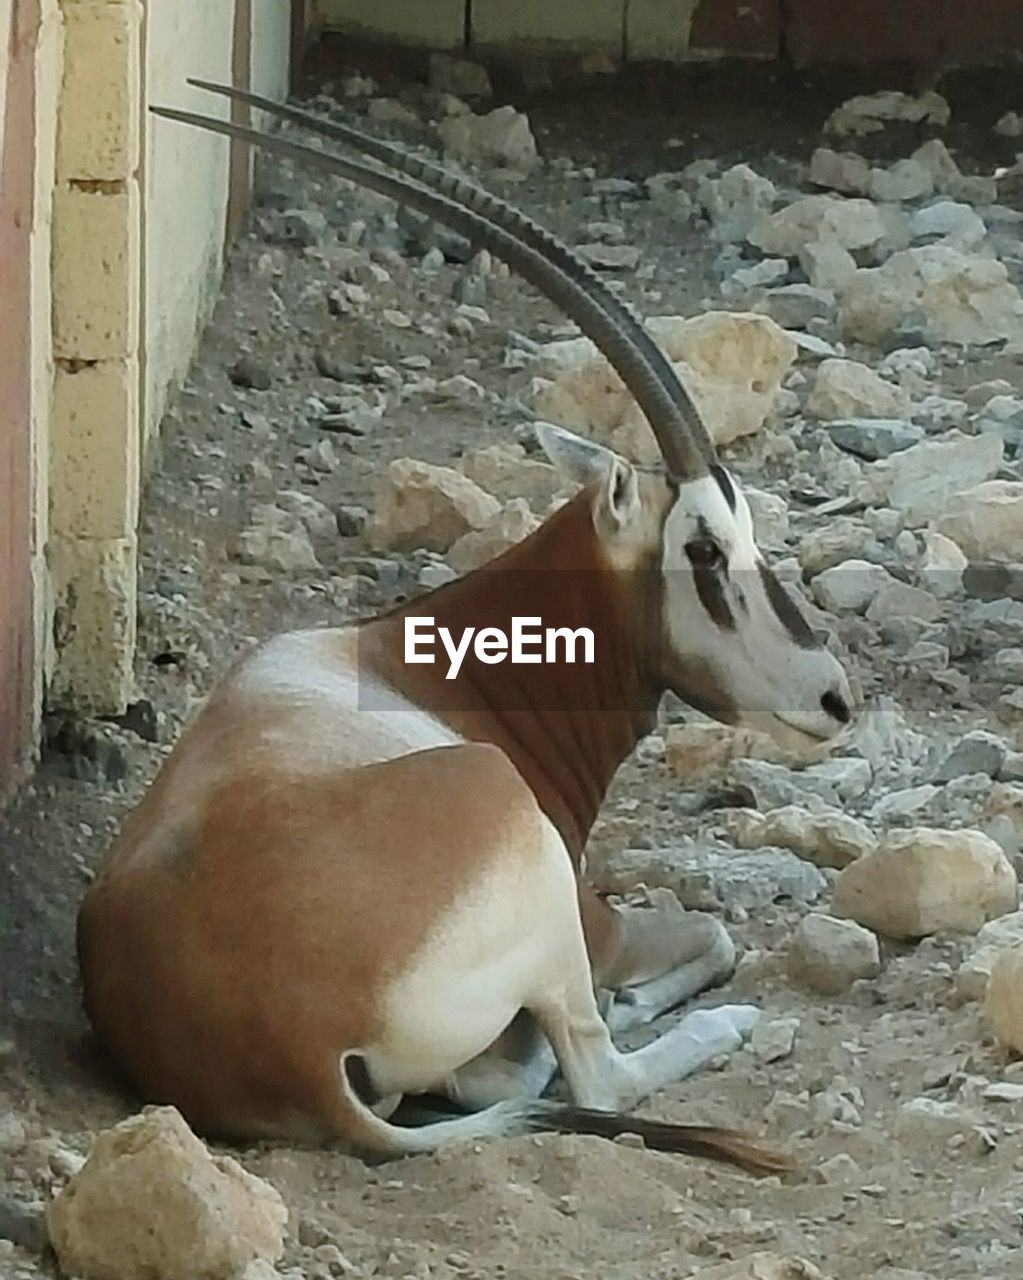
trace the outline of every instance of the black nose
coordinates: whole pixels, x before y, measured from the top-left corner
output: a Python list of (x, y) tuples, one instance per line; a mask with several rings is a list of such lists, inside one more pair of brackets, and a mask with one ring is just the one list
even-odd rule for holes
[(829, 691), (821, 696), (820, 705), (826, 713), (841, 724), (848, 724), (851, 718), (851, 712), (849, 706), (841, 695), (833, 691)]

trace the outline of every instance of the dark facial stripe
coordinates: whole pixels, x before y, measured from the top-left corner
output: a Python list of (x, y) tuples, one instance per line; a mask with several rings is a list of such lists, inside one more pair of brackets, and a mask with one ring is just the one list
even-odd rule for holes
[(735, 514), (737, 503), (736, 492), (733, 484), (725, 469), (716, 464), (710, 471), (716, 481), (731, 512)]
[(735, 619), (723, 590), (724, 576), (717, 570), (711, 568), (693, 566), (692, 570), (698, 598), (707, 613), (719, 628), (733, 632), (736, 628)]
[(797, 645), (806, 649), (816, 649), (821, 647), (817, 639), (805, 619), (771, 569), (762, 561), (758, 561), (758, 569), (767, 597), (779, 620)]

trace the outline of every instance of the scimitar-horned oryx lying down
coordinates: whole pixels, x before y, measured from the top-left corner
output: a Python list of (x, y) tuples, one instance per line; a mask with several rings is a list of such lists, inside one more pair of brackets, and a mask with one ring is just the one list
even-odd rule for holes
[[(147, 1099), (176, 1105), (201, 1132), (244, 1139), (338, 1140), (382, 1156), (429, 1151), (447, 1143), (540, 1130), (643, 1134), (650, 1146), (724, 1159), (759, 1172), (784, 1168), (783, 1157), (730, 1130), (629, 1118), (624, 1111), (742, 1044), (759, 1015), (753, 1006), (698, 1009), (639, 1051), (619, 1052), (609, 1031), (635, 1027), (729, 976), (734, 946), (716, 919), (659, 903), (655, 909), (607, 901), (581, 878), (584, 843), (617, 767), (652, 726), (665, 689), (722, 721), (824, 741), (851, 718), (848, 682), (765, 564), (754, 540), (749, 508), (668, 361), (628, 310), (570, 251), (503, 202), (384, 143), (235, 91), (219, 89), (373, 155), (370, 161), (308, 149), (284, 138), (178, 112), (160, 113), (238, 137), (354, 180), (430, 215), (497, 255), (574, 320), (608, 358), (644, 410), (662, 450), (664, 468), (647, 470), (556, 427), (539, 428), (541, 443), (558, 470), (584, 487), (525, 541), (479, 570), (361, 625), (280, 635), (237, 664), (215, 689), (126, 823), (81, 906), (78, 937), (87, 1011), (101, 1040)], [(481, 644), (457, 668), (408, 660), (409, 625), (508, 635), (523, 618), (594, 639), (583, 659), (495, 665)], [(392, 1117), (403, 1094), (444, 1098), (425, 1124), (397, 1124)], [(539, 1100), (559, 1067), (573, 1103)]]

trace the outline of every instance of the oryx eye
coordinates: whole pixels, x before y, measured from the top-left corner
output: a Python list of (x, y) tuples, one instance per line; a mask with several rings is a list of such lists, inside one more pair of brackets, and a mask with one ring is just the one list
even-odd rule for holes
[(712, 539), (703, 538), (691, 541), (685, 545), (685, 549), (688, 559), (694, 568), (714, 570), (724, 566), (724, 555), (719, 545)]

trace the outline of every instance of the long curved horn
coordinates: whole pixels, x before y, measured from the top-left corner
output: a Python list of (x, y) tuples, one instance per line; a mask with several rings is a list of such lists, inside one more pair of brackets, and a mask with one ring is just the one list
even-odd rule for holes
[(682, 480), (706, 474), (710, 464), (687, 430), (685, 420), (661, 379), (631, 338), (586, 289), (557, 264), (548, 260), (540, 251), (478, 213), (404, 175), (390, 173), (372, 164), (315, 149), (272, 134), (221, 120), (171, 108), (151, 107), (153, 114), (231, 137), (347, 178), (416, 209), (490, 250), (570, 317), (604, 354), (643, 410), (658, 441), (668, 472)]
[(302, 109), (279, 103), (247, 90), (220, 85), (196, 78), (189, 78), (188, 84), (259, 109), (277, 118), (293, 122), (320, 136), (348, 144), (401, 173), (411, 177), (481, 215), (539, 251), (590, 292), (614, 321), (627, 333), (656, 372), (684, 418), (687, 430), (712, 468), (718, 463), (716, 446), (690, 395), (666, 356), (628, 305), (607, 287), (604, 281), (560, 240), (515, 207), (482, 188), (398, 146), (370, 135), (353, 125), (324, 120)]

